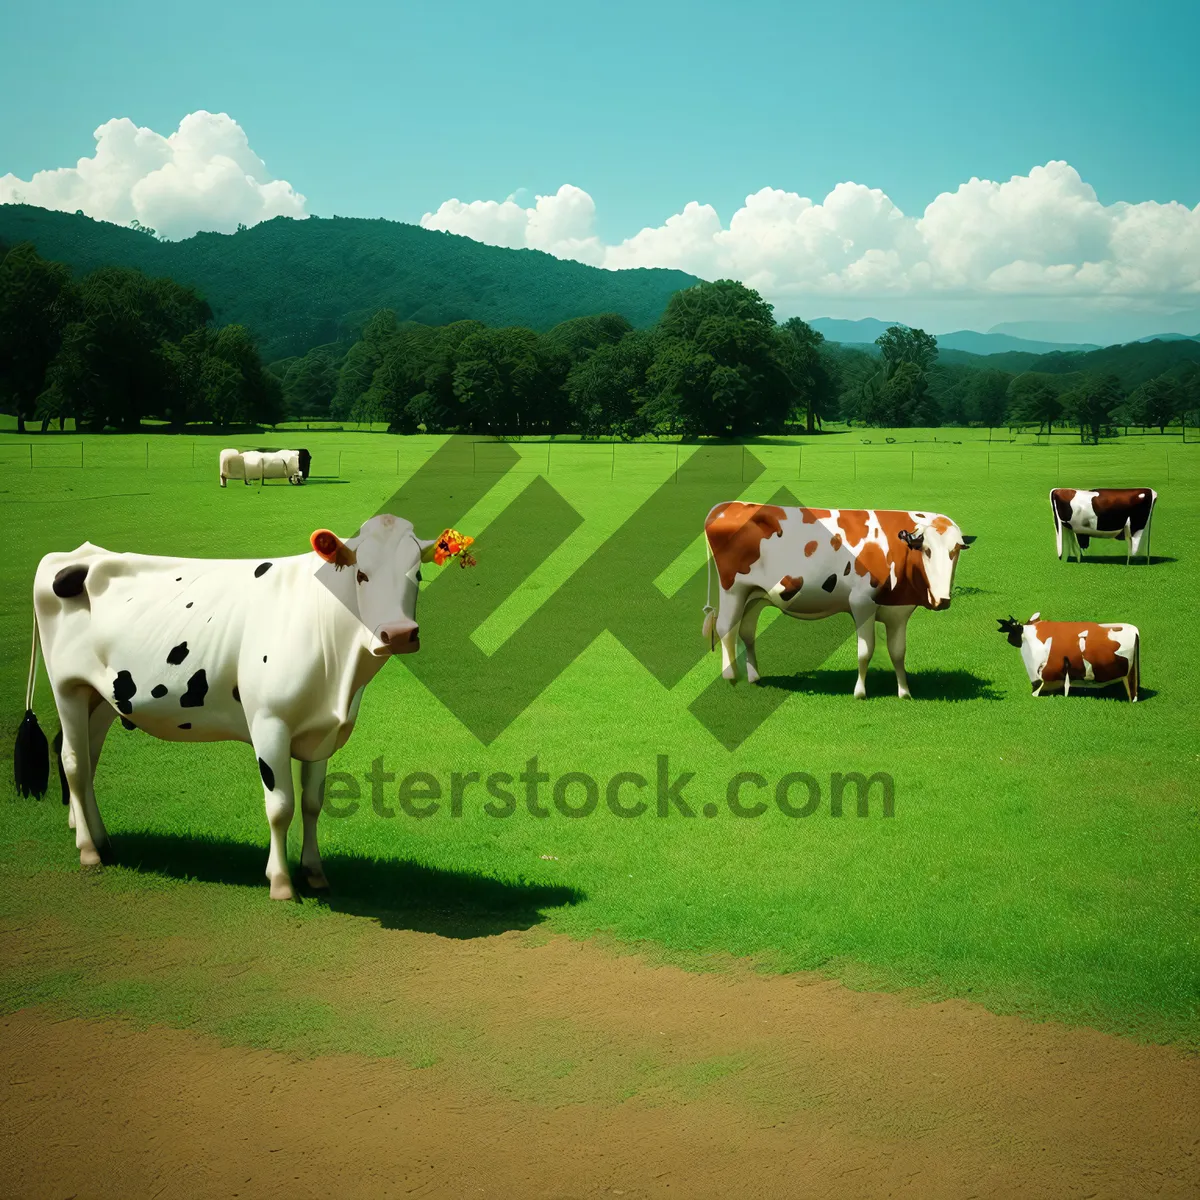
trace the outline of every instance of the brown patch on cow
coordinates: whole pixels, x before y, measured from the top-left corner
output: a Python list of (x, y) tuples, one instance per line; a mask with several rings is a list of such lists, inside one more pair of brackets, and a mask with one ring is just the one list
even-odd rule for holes
[(831, 548), (834, 552), (839, 551), (843, 543), (841, 535), (834, 535), (830, 542)]
[(1071, 517), (1071, 503), (1076, 493), (1076, 489), (1066, 488), (1054, 488), (1051, 493), (1052, 505), (1060, 521), (1069, 524)]
[[(1095, 623), (1085, 622), (1059, 622), (1039, 621), (1034, 624), (1034, 632), (1039, 642), (1050, 646), (1041, 674), (1043, 682), (1060, 682), (1068, 672), (1073, 681), (1083, 681), (1086, 676), (1086, 665), (1091, 665), (1094, 681), (1108, 682), (1124, 678), (1129, 668), (1129, 661), (1117, 653), (1119, 646), (1110, 629)], [(1080, 647), (1080, 635), (1084, 635), (1084, 646)]]
[(800, 508), (801, 519), (803, 524), (809, 524), (816, 523), (818, 520), (829, 519), (831, 515), (831, 511), (827, 509), (812, 509), (805, 507)]
[(818, 542), (814, 540), (807, 543), (805, 547), (804, 552), (806, 557), (811, 557), (818, 547)]
[(869, 527), (869, 513), (864, 510), (840, 510), (837, 523), (844, 533), (848, 544), (855, 545), (863, 541), (867, 534)]
[(1132, 532), (1140, 532), (1149, 521), (1153, 502), (1151, 488), (1115, 489), (1098, 489), (1091, 502), (1096, 516), (1098, 530), (1104, 531), (1123, 530), (1127, 520)]
[(893, 606), (914, 605), (929, 608), (929, 587), (922, 553), (911, 549), (899, 536), (901, 531), (914, 532), (915, 526), (912, 517), (906, 512), (894, 510), (876, 510), (876, 517), (887, 543), (886, 561), (893, 569), (895, 582), (876, 597), (877, 603)]
[(785, 602), (791, 600), (801, 590), (804, 581), (802, 577), (793, 577), (789, 575), (785, 575), (780, 581), (779, 585), (781, 589), (780, 596)]
[(782, 522), (788, 518), (785, 510), (778, 506), (732, 502), (714, 507), (705, 524), (705, 533), (717, 565), (722, 587), (728, 591), (737, 575), (746, 573), (761, 556), (761, 541), (772, 536), (782, 536)]
[(860, 576), (869, 575), (872, 586), (881, 587), (889, 581), (889, 565), (888, 558), (879, 544), (875, 542), (868, 542), (858, 550), (854, 568)]
[(945, 534), (951, 527), (953, 523), (947, 518), (943, 516), (938, 516), (931, 521), (931, 526), (938, 534)]

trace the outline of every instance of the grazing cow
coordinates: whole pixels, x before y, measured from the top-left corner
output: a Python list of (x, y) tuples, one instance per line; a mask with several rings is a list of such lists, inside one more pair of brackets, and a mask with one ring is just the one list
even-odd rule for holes
[[(705, 610), (704, 636), (720, 638), (724, 678), (736, 680), (736, 646), (739, 635), (745, 646), (747, 679), (753, 683), (759, 678), (755, 648), (757, 620), (768, 603), (799, 619), (818, 619), (845, 612), (852, 616), (858, 633), (858, 677), (854, 697), (866, 697), (865, 674), (874, 650), (876, 619), (886, 627), (888, 651), (896, 671), (899, 697), (910, 698), (904, 663), (907, 622), (917, 607), (942, 610), (949, 606), (958, 557), (968, 544), (957, 525), (945, 515), (912, 511), (819, 509), (727, 502), (714, 507), (704, 522), (709, 553), (710, 601)], [(715, 563), (721, 587), (718, 611), (711, 608), (711, 571)]]
[(1061, 622), (1043, 621), (1036, 612), (1024, 626), (1013, 617), (999, 621), (999, 632), (1005, 635), (1010, 644), (1021, 649), (1022, 657), (1035, 696), (1058, 691), (1067, 696), (1072, 688), (1102, 688), (1120, 680), (1130, 701), (1137, 701), (1140, 681), (1140, 636), (1138, 628), (1128, 623)]
[(1127, 563), (1139, 552), (1144, 536), (1147, 562), (1150, 556), (1150, 522), (1157, 494), (1152, 488), (1105, 488), (1092, 490), (1053, 488), (1050, 493), (1055, 529), (1057, 555), (1061, 560), (1065, 543), (1068, 562), (1072, 551), (1072, 542), (1079, 561), (1093, 536), (1126, 541)]
[[(48, 554), (39, 563), (34, 584), (34, 652), (29, 687), (32, 694), (39, 637), (61, 724), (61, 762), (81, 864), (98, 864), (108, 838), (94, 794), (94, 769), (113, 719), (168, 741), (242, 741), (252, 744), (261, 777), (270, 831), (270, 853), (266, 870), (272, 899), (287, 899), (293, 894), (286, 858), (286, 839), (294, 808), (292, 758), (301, 760), (303, 834), (301, 864), (311, 887), (327, 887), (316, 841), (327, 761), (353, 731), (364, 688), (393, 655), (419, 651), (416, 607), (421, 564), (459, 554), (471, 540), (448, 530), (436, 540), (420, 540), (408, 520), (378, 514), (346, 541), (324, 528), (311, 534), (311, 552), (279, 559), (209, 560), (114, 553), (88, 543), (71, 552)], [(40, 795), (46, 787), (49, 751), (31, 710), (18, 733), (17, 788)]]
[(302, 484), (308, 479), (311, 463), (311, 455), (307, 449), (270, 451), (250, 451), (240, 452), (235, 449), (226, 449), (220, 452), (220, 485), (225, 488), (227, 479), (243, 479), (246, 484), (273, 478), (287, 478), (291, 484)]

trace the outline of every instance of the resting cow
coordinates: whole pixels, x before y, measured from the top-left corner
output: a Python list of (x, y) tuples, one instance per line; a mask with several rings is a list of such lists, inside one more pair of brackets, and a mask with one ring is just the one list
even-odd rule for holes
[(866, 697), (866, 671), (874, 650), (876, 619), (886, 627), (888, 651), (896, 671), (899, 697), (910, 698), (904, 663), (907, 621), (918, 606), (942, 611), (949, 606), (959, 552), (968, 545), (958, 526), (945, 515), (911, 511), (814, 509), (728, 502), (712, 508), (705, 522), (710, 574), (715, 563), (721, 587), (718, 611), (707, 605), (703, 636), (720, 638), (724, 678), (735, 680), (737, 637), (745, 644), (747, 679), (753, 683), (759, 678), (755, 648), (757, 619), (768, 603), (799, 619), (817, 619), (848, 612), (854, 620), (858, 636), (858, 679), (853, 695)]
[(291, 484), (301, 484), (307, 481), (311, 464), (311, 455), (307, 449), (270, 451), (250, 451), (240, 452), (235, 449), (224, 449), (219, 454), (220, 486), (225, 487), (227, 479), (243, 479), (246, 484), (273, 478), (286, 478)]
[(1138, 628), (1128, 623), (1056, 622), (1040, 620), (1040, 613), (1035, 613), (1024, 626), (1012, 617), (999, 621), (999, 632), (1006, 636), (1010, 644), (1021, 649), (1022, 657), (1035, 696), (1060, 691), (1066, 696), (1072, 688), (1102, 688), (1120, 680), (1130, 701), (1137, 701), (1140, 681), (1140, 636)]
[(1092, 537), (1122, 540), (1126, 541), (1127, 563), (1139, 553), (1144, 537), (1147, 562), (1150, 556), (1150, 522), (1157, 494), (1152, 488), (1115, 489), (1105, 488), (1092, 490), (1053, 488), (1050, 493), (1055, 529), (1057, 556), (1062, 559), (1064, 544), (1069, 562), (1073, 543), (1076, 556), (1080, 560)]
[[(48, 554), (39, 563), (34, 584), (34, 652), (29, 685), (32, 694), (39, 638), (62, 729), (61, 762), (81, 864), (97, 864), (108, 839), (94, 793), (95, 766), (113, 719), (168, 741), (242, 741), (252, 744), (264, 790), (271, 845), (267, 868), (272, 899), (292, 897), (285, 841), (294, 809), (291, 759), (301, 760), (303, 827), (302, 867), (311, 886), (327, 887), (316, 840), (327, 760), (351, 736), (364, 688), (393, 655), (417, 652), (420, 646), (415, 615), (421, 564), (459, 554), (470, 541), (448, 530), (435, 540), (421, 541), (408, 520), (379, 514), (345, 542), (325, 528), (310, 535), (311, 552), (278, 559), (214, 560), (158, 557), (110, 552), (87, 542), (73, 552)], [(37, 794), (45, 790), (49, 754), (33, 713), (27, 710), (16, 753), (18, 789)]]

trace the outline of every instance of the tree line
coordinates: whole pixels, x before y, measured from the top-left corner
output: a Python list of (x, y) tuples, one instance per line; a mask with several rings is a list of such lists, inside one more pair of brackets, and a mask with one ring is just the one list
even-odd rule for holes
[(283, 418), (283, 390), (278, 379), (264, 368), (249, 329), (239, 324), (214, 326), (210, 306), (195, 290), (165, 278), (152, 278), (130, 267), (102, 267), (75, 279), (66, 265), (41, 258), (30, 242), (0, 250), (0, 397), (23, 433), (26, 420), (39, 419), (44, 432), (52, 420), (74, 419), (79, 430), (137, 429), (143, 419), (164, 421), (176, 428), (199, 421), (222, 425), (275, 423)]
[(401, 320), (386, 307), (368, 316), (349, 344), (331, 343), (263, 367), (252, 333), (240, 323), (216, 327), (209, 304), (191, 287), (124, 267), (102, 267), (75, 280), (67, 266), (41, 258), (30, 243), (0, 250), (0, 403), (23, 421), (74, 418), (81, 429), (133, 429), (145, 418), (169, 423), (273, 424), (285, 418), (384, 423), (393, 433), (458, 432), (504, 436), (576, 434), (585, 438), (740, 437), (816, 429), (829, 419), (882, 427), (957, 425), (1075, 427), (1090, 441), (1116, 426), (1167, 427), (1200, 406), (1200, 367), (1183, 357), (1168, 372), (1129, 385), (1110, 370), (1064, 373), (1002, 370), (939, 360), (936, 338), (921, 329), (893, 326), (869, 349), (830, 344), (799, 317), (777, 323), (771, 306), (753, 289), (727, 279), (675, 291), (657, 323), (641, 330), (616, 313), (570, 319), (545, 331), (462, 320), (439, 326)]

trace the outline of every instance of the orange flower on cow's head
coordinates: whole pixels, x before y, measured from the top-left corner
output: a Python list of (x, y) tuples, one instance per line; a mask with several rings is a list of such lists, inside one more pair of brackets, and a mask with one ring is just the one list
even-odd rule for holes
[(437, 540), (434, 551), (434, 563), (440, 566), (449, 558), (460, 555), (460, 566), (465, 567), (475, 565), (475, 559), (465, 552), (467, 547), (474, 543), (474, 538), (463, 535), (452, 529), (446, 529)]

